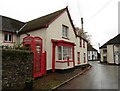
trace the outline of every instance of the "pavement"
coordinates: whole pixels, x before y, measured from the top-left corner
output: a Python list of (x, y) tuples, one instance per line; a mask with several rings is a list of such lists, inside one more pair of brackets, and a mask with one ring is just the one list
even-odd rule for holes
[[(80, 66), (78, 67), (73, 68), (75, 69), (71, 69), (67, 70), (69, 69), (62, 71), (64, 70), (60, 71), (54, 71), (56, 72), (52, 73), (51, 72), (46, 74), (46, 75), (39, 78), (35, 80), (33, 86), (33, 90), (39, 90), (37, 91), (41, 90), (45, 91), (44, 90), (48, 91), (56, 89), (61, 86), (74, 79), (78, 76), (81, 75), (91, 68), (91, 66), (86, 67), (88, 68), (83, 68)], [(84, 65), (83, 67), (85, 67)]]
[(65, 83), (67, 84), (62, 85), (55, 89), (54, 89), (55, 91), (60, 90), (60, 91), (64, 89), (64, 90), (67, 89), (111, 89), (115, 90), (113, 89), (117, 90), (118, 88), (118, 70), (119, 66), (111, 65), (100, 64), (99, 62), (95, 61), (94, 62), (90, 62), (90, 63), (92, 66), (92, 68), (88, 71), (83, 74), (78, 76), (74, 79), (68, 82)]
[(86, 68), (79, 73), (70, 78), (56, 86), (51, 89), (52, 90), (54, 90), (65, 84), (79, 76), (83, 74), (93, 66), (90, 66)]

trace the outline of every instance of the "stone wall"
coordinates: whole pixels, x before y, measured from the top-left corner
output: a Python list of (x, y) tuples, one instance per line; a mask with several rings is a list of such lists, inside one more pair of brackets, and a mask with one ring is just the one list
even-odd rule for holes
[(2, 89), (23, 89), (25, 86), (26, 79), (33, 77), (33, 53), (29, 51), (21, 50), (17, 51), (19, 50), (2, 50)]

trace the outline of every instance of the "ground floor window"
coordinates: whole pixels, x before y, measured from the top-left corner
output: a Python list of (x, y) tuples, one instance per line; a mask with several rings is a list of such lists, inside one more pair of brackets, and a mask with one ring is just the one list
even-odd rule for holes
[(12, 42), (12, 37), (13, 37), (12, 33), (4, 33), (4, 42)]
[(58, 46), (57, 49), (57, 60), (69, 60), (67, 59), (72, 60), (72, 47), (62, 46)]

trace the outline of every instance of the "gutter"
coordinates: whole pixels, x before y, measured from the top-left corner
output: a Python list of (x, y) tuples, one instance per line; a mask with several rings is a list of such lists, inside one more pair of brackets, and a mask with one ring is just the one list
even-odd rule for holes
[(18, 44), (20, 44), (20, 37), (19, 33), (27, 24), (28, 23), (25, 24), (17, 31), (16, 32), (18, 38), (17, 42), (18, 40)]

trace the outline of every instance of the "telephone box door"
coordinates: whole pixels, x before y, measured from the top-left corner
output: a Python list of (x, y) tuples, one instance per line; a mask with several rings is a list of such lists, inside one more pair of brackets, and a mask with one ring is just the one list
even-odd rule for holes
[(44, 70), (42, 66), (43, 66), (42, 53), (42, 39), (38, 37), (35, 37), (34, 40), (34, 49), (33, 47), (34, 51), (34, 78), (39, 77), (43, 75), (43, 70)]
[(23, 46), (28, 47), (30, 48), (28, 49), (31, 49), (34, 54), (34, 65), (33, 69), (34, 75), (33, 74), (34, 78), (42, 76), (44, 73), (45, 68), (44, 70), (44, 63), (43, 58), (42, 54), (43, 56), (42, 51), (42, 39), (39, 37), (34, 37), (28, 36), (24, 38), (23, 41)]

